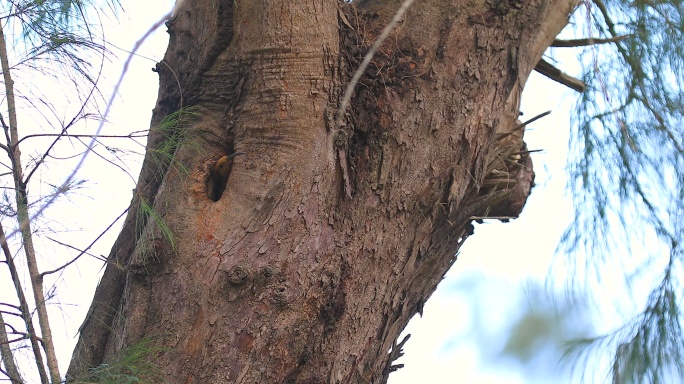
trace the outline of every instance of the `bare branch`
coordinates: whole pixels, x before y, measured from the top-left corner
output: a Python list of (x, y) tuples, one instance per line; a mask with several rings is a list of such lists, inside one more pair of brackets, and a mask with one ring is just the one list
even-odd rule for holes
[(21, 314), (27, 330), (29, 334), (29, 338), (39, 375), (41, 379), (41, 383), (47, 383), (48, 380), (44, 365), (39, 343), (27, 301), (22, 288), (18, 272), (11, 254), (3, 228), (0, 222), (0, 247), (2, 248), (15, 289), (16, 294), (19, 301)]
[(551, 45), (551, 47), (573, 47), (588, 46), (602, 44), (618, 42), (630, 37), (632, 37), (631, 33), (630, 35), (625, 35), (617, 36), (609, 38), (594, 38), (574, 39), (564, 40), (560, 39), (556, 39)]
[[(515, 128), (510, 131), (498, 134), (496, 135), (497, 140), (500, 140), (522, 129), (523, 129), (528, 125), (550, 114), (552, 112), (550, 111), (550, 110), (537, 115), (530, 119), (522, 123), (517, 125)], [(531, 151), (526, 151), (529, 152)]]
[(6, 330), (6, 324), (2, 312), (0, 312), (0, 354), (4, 365), (7, 371), (5, 373), (9, 378), (11, 383), (23, 383), (23, 380), (17, 367), (14, 360), (14, 354), (8, 344), (15, 340), (9, 340)]
[(75, 262), (79, 258), (84, 254), (88, 254), (88, 255), (98, 259), (106, 262), (106, 258), (99, 257), (91, 254), (87, 252), (104, 234), (108, 232), (117, 221), (127, 213), (129, 208), (126, 208), (114, 221), (89, 244), (84, 250), (80, 250), (72, 246), (59, 241), (48, 237), (48, 239), (61, 245), (80, 251), (80, 253), (70, 261), (63, 265), (55, 269), (48, 271), (46, 271), (41, 274), (43, 277), (50, 274), (57, 272), (67, 267)]
[[(146, 131), (136, 131), (126, 135), (99, 135), (97, 136), (93, 134), (71, 134), (65, 133), (61, 134), (36, 134), (28, 135), (19, 140), (19, 143), (26, 139), (32, 138), (43, 137), (76, 138), (110, 138), (123, 139), (140, 138), (147, 137), (147, 133), (142, 133)], [(0, 148), (6, 147), (1, 144), (0, 143)]]
[[(3, 302), (0, 302), (0, 305), (5, 306), (18, 310), (20, 310), (20, 307), (15, 305)], [(4, 313), (9, 313), (7, 314), (11, 313), (6, 311), (1, 311)]]
[(535, 70), (543, 75), (580, 93), (584, 92), (586, 85), (580, 80), (564, 73), (543, 59), (540, 60), (535, 67)]

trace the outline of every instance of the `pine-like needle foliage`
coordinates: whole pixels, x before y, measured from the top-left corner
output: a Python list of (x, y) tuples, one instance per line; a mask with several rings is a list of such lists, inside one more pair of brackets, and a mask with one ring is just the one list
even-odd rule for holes
[[(5, 30), (11, 32), (15, 40), (8, 43), (14, 46), (15, 62), (11, 63), (15, 74), (30, 73), (33, 78), (38, 74), (60, 81), (65, 81), (70, 95), (79, 95), (82, 104), (87, 105), (92, 99), (101, 70), (100, 66), (108, 52), (105, 48), (100, 24), (99, 10), (107, 7), (114, 11), (119, 7), (118, 0), (111, 0), (96, 2), (85, 0), (26, 0), (22, 1), (9, 1), (0, 5), (0, 18), (6, 23)], [(25, 98), (42, 96), (38, 89), (31, 88), (36, 94), (23, 94)]]
[(615, 332), (576, 343), (573, 350), (585, 352), (611, 350), (613, 383), (649, 382), (661, 383), (673, 378), (679, 383), (684, 376), (684, 342), (680, 307), (682, 303), (682, 241), (684, 213), (684, 96), (682, 89), (684, 78), (684, 9), (681, 0), (594, 0), (585, 4), (584, 18), (585, 32), (596, 38), (629, 37), (611, 44), (592, 46), (583, 52), (583, 62), (586, 66), (583, 80), (588, 87), (577, 107), (570, 146), (570, 185), (576, 209), (575, 219), (564, 236), (561, 249), (571, 254), (575, 264), (584, 264), (600, 285), (615, 284), (615, 271), (622, 271), (624, 286), (642, 309), (641, 313)]
[[(24, 256), (17, 256), (17, 266), (28, 265), (29, 286), (23, 282), (24, 271), (11, 273), (17, 298), (7, 303), (19, 311), (19, 316), (11, 318), (2, 328), (23, 336), (10, 341), (3, 351), (3, 364), (17, 356), (32, 360), (34, 371), (25, 370), (20, 374), (29, 381), (58, 382), (61, 378), (46, 302), (54, 301), (55, 279), (44, 277), (60, 270), (56, 269), (43, 274), (29, 267), (37, 265), (37, 256), (49, 255), (50, 263), (56, 263), (59, 259), (36, 240), (41, 235), (40, 224), (50, 219), (40, 215), (59, 198), (67, 195), (83, 182), (74, 177), (75, 170), (59, 185), (50, 184), (65, 167), (53, 167), (48, 173), (47, 166), (61, 160), (60, 166), (81, 154), (73, 155), (73, 143), (79, 141), (78, 136), (71, 138), (69, 130), (79, 122), (88, 119), (101, 119), (98, 109), (98, 84), (106, 54), (99, 15), (104, 6), (112, 10), (119, 5), (117, 0), (100, 1), (72, 0), (8, 0), (0, 2), (0, 54), (2, 58), (2, 81), (3, 96), (0, 100), (0, 123), (4, 139), (0, 146), (6, 156), (0, 157), (0, 167), (5, 169), (0, 176), (0, 187), (4, 192), (0, 202), (3, 222), (10, 219), (15, 220), (18, 228), (9, 233), (4, 255), (7, 260), (14, 257), (20, 247)], [(56, 231), (57, 222), (51, 221), (49, 231)], [(21, 242), (17, 244), (15, 235), (21, 231)], [(26, 295), (35, 297), (33, 304), (26, 300)], [(31, 354), (22, 354), (21, 350), (31, 350)], [(70, 261), (64, 263), (63, 267), (70, 265)], [(19, 367), (31, 367), (21, 363)], [(0, 371), (0, 379), (6, 376)]]
[[(118, 0), (91, 1), (87, 0), (31, 0), (11, 1), (0, 2), (0, 20), (7, 41), (9, 63), (17, 102), (16, 106), (20, 124), (20, 144), (25, 148), (31, 148), (30, 152), (24, 151), (30, 159), (26, 164), (23, 171), (27, 185), (34, 175), (46, 169), (45, 165), (55, 156), (61, 156), (60, 149), (68, 147), (73, 153), (73, 143), (66, 143), (66, 147), (60, 145), (69, 140), (70, 128), (85, 120), (102, 120), (99, 113), (102, 103), (98, 87), (104, 61), (109, 53), (104, 44), (100, 15), (104, 11), (116, 12), (119, 7)], [(54, 201), (53, 195), (33, 199), (47, 201), (46, 206)], [(61, 157), (73, 157), (72, 153)]]

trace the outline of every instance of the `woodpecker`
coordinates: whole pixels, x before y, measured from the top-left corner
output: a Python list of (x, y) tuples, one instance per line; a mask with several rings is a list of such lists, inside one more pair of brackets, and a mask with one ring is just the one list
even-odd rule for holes
[(211, 172), (209, 197), (214, 201), (218, 201), (221, 197), (226, 187), (227, 180), (232, 168), (232, 155), (230, 156), (222, 156), (215, 164)]
[(213, 172), (214, 177), (224, 180), (226, 180), (228, 176), (232, 167), (232, 157), (226, 156), (224, 155), (217, 161), (214, 167)]

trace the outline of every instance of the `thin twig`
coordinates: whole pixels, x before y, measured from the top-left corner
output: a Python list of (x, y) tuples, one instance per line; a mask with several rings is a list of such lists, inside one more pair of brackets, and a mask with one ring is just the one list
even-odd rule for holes
[[(126, 208), (115, 220), (111, 222), (109, 226), (103, 231), (83, 250), (79, 250), (80, 252), (77, 256), (65, 264), (55, 269), (48, 271), (46, 271), (41, 274), (43, 277), (50, 274), (57, 272), (67, 267), (73, 263), (84, 254), (87, 254), (93, 257), (101, 260), (106, 261), (106, 258), (101, 258), (97, 256), (87, 253), (88, 250), (93, 247), (96, 242), (99, 241), (102, 236), (109, 231), (116, 222), (128, 212), (129, 208)], [(69, 247), (78, 250), (78, 249), (70, 245), (61, 242), (49, 237), (47, 238), (61, 245)]]
[(524, 122), (517, 126), (516, 129), (524, 127), (548, 115), (553, 111), (550, 110), (539, 114)]
[(525, 127), (533, 122), (542, 118), (548, 115), (553, 111), (550, 110), (539, 114), (532, 118), (518, 125), (510, 131), (504, 133), (498, 134), (497, 134), (496, 138), (497, 140), (501, 140), (506, 137), (520, 130), (525, 128)]
[[(148, 133), (141, 133), (144, 131), (135, 131), (137, 132), (132, 132), (126, 135), (106, 135), (84, 134), (66, 134), (68, 133), (50, 134), (46, 133), (40, 134), (33, 134), (22, 137), (19, 141), (19, 143), (26, 139), (40, 137), (49, 137), (72, 138), (107, 138), (126, 139), (147, 137)], [(0, 149), (5, 147), (0, 143)]]
[(472, 216), (468, 218), (470, 219), (468, 220), (509, 220), (516, 219), (516, 217), (506, 216)]

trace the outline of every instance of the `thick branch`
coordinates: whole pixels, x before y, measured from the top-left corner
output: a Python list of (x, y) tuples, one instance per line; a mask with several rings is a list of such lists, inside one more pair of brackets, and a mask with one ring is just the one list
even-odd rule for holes
[(586, 86), (582, 81), (566, 74), (561, 71), (546, 61), (541, 58), (535, 67), (535, 70), (543, 75), (580, 93), (584, 92)]
[(24, 383), (15, 363), (13, 354), (9, 344), (5, 323), (2, 313), (0, 311), (0, 355), (11, 383), (16, 384)]

